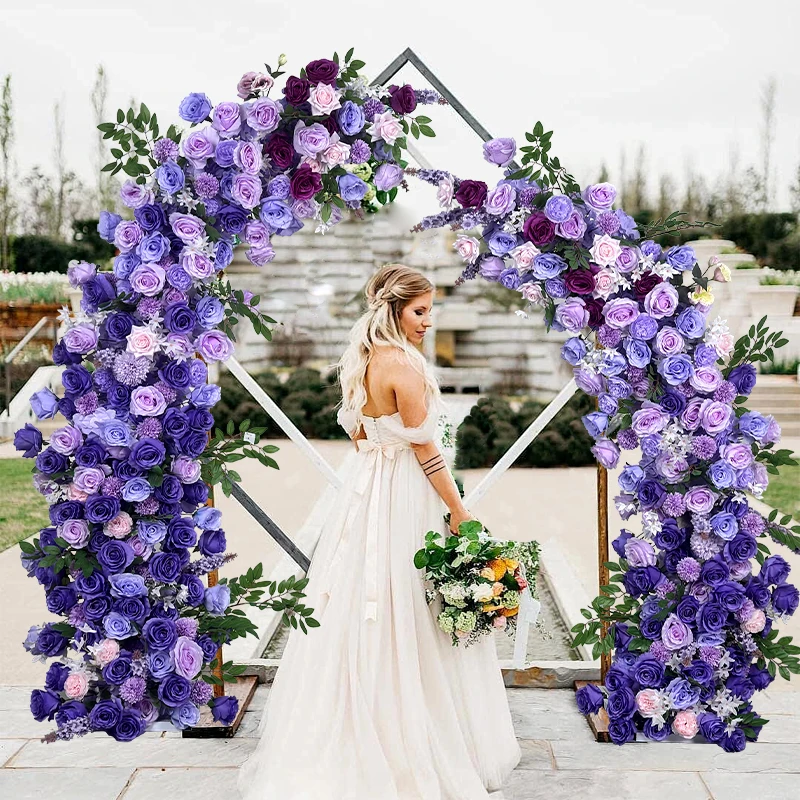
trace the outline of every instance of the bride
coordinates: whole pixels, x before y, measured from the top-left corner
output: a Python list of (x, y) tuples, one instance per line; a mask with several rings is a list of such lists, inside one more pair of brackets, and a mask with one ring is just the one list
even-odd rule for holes
[(483, 800), (501, 786), (520, 758), (492, 636), (468, 647), (454, 647), (435, 622), (436, 608), (427, 606), (422, 572), (412, 565), (427, 530), (447, 531), (442, 515), (449, 509), (451, 531), (470, 518), (434, 437), (441, 408), (440, 392), (432, 371), (417, 348), (431, 325), (433, 286), (419, 271), (402, 265), (386, 265), (374, 274), (366, 286), (368, 310), (353, 326), (350, 342), (338, 365), (343, 398), (337, 419), (353, 439), (356, 452), (339, 468), (343, 484), (332, 502), (308, 574), (307, 601), (321, 625), (305, 634), (292, 630), (267, 702), (256, 749), (239, 772), (238, 785), (244, 800)]

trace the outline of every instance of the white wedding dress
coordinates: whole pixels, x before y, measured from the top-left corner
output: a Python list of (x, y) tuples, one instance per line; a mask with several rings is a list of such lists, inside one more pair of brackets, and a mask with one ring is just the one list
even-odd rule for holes
[(307, 600), (321, 626), (306, 633), (292, 629), (261, 722), (257, 748), (238, 773), (238, 787), (244, 800), (484, 800), (500, 788), (520, 758), (492, 635), (469, 647), (455, 647), (436, 624), (437, 605), (427, 605), (422, 572), (413, 566), (413, 557), (428, 530), (446, 531), (444, 505), (423, 471), (410, 444), (433, 440), (442, 406), (440, 398), (434, 397), (425, 423), (418, 428), (404, 428), (399, 413), (374, 418), (361, 415), (348, 420), (340, 411), (339, 422), (351, 433), (362, 421), (367, 435), (338, 471), (344, 486), (334, 494), (308, 573)]

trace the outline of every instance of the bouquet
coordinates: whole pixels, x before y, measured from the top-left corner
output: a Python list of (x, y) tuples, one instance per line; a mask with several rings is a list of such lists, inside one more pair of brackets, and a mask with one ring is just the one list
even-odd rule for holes
[(529, 582), (534, 580), (538, 559), (538, 546), (536, 542), (504, 542), (491, 537), (488, 530), (477, 519), (460, 523), (458, 535), (448, 535), (442, 543), (437, 542), (443, 536), (434, 530), (426, 533), (425, 546), (415, 554), (414, 563), (417, 568), (425, 570), (425, 579), (432, 585), (425, 591), (429, 605), (441, 597), (442, 610), (437, 615), (438, 626), (452, 637), (453, 645), (474, 643), (484, 634), (497, 630), (514, 631), (521, 609), (526, 621), (535, 621), (537, 603), (533, 599)]

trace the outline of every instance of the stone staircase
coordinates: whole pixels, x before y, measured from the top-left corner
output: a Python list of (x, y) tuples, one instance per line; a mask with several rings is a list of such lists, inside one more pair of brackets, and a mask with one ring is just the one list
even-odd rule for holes
[(765, 415), (769, 414), (773, 415), (781, 427), (783, 437), (800, 438), (800, 384), (795, 376), (771, 375), (760, 375), (755, 388), (750, 397), (747, 405), (751, 410), (756, 410)]

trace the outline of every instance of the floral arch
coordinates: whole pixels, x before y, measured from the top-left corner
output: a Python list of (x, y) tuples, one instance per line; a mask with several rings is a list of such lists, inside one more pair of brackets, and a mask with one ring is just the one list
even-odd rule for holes
[(240, 670), (219, 660), (220, 645), (253, 629), (240, 607), (245, 603), (282, 608), (303, 631), (317, 624), (302, 602), (305, 581), (263, 582), (259, 565), (235, 580), (203, 583), (228, 557), (220, 512), (208, 505), (209, 487), (220, 482), (227, 493), (238, 476), (226, 464), (250, 455), (272, 466), (271, 448), (251, 445), (246, 429), (211, 432), (219, 388), (207, 382), (207, 364), (232, 355), (236, 326), (243, 316), (268, 339), (272, 320), (258, 309), (259, 298), (232, 288), (223, 274), (239, 244), (256, 266), (275, 258), (274, 236), (290, 236), (306, 223), (329, 229), (349, 211), (361, 216), (393, 201), (409, 174), (437, 185), (442, 208), (415, 229), (447, 226), (464, 231), (455, 245), (466, 263), (461, 281), (480, 277), (517, 290), (532, 307), (541, 307), (548, 325), (572, 334), (561, 351), (582, 390), (597, 397), (598, 409), (584, 418), (599, 463), (613, 469), (624, 451), (642, 450), (640, 460), (622, 470), (617, 504), (624, 518), (640, 517), (639, 531), (624, 531), (612, 544), (620, 559), (606, 565), (612, 576), (574, 631), (576, 644), (594, 644), (595, 655), (615, 653), (603, 687), (587, 686), (577, 694), (583, 714), (607, 708), (611, 740), (622, 745), (640, 732), (652, 739), (702, 736), (729, 750), (741, 750), (764, 724), (749, 700), (776, 676), (800, 671), (796, 648), (772, 624), (797, 610), (798, 590), (787, 582), (788, 564), (767, 547), (771, 540), (800, 551), (800, 530), (750, 508), (746, 493), (762, 493), (769, 473), (792, 459), (774, 447), (780, 435), (775, 421), (743, 406), (756, 380), (755, 362), (767, 360), (785, 342), (762, 322), (735, 345), (721, 320), (711, 318), (710, 280), (730, 279), (724, 264), (701, 268), (689, 246), (662, 248), (651, 238), (689, 226), (677, 213), (642, 230), (615, 204), (616, 190), (606, 183), (581, 188), (550, 152), (552, 135), (538, 122), (519, 151), (510, 137), (485, 141), (483, 156), (504, 171), (495, 187), (435, 170), (409, 168), (404, 158), (410, 138), (435, 135), (420, 107), (445, 101), (436, 91), (369, 85), (351, 49), (344, 58), (314, 60), (276, 89), (284, 63), (242, 76), (236, 101), (214, 103), (203, 93), (188, 94), (178, 109), (189, 130), (170, 125), (165, 135), (145, 104), (101, 126), (115, 160), (103, 169), (129, 176), (120, 193), (133, 218), (102, 212), (99, 233), (119, 249), (111, 272), (83, 262), (69, 265), (69, 280), (82, 290), (81, 313), (68, 317), (53, 362), (63, 366), (63, 399), (44, 389), (31, 400), (38, 419), (63, 415), (67, 423), (45, 440), (31, 423), (16, 432), (15, 445), (34, 461), (34, 483), (49, 503), (51, 525), (21, 546), (23, 566), (45, 589), (48, 609), (62, 620), (32, 627), (24, 647), (43, 660), (53, 657), (43, 689), (33, 691), (30, 708), (37, 720), (55, 720), (54, 741), (101, 729), (120, 741), (131, 741), (161, 718), (183, 728), (196, 724), (204, 704), (224, 723), (235, 716), (237, 701), (214, 690)]

